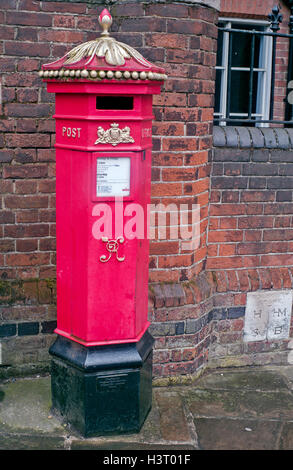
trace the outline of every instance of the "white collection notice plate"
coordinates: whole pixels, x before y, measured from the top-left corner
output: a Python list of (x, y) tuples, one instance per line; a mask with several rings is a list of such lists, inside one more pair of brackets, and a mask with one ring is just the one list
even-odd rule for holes
[(97, 163), (96, 195), (100, 197), (130, 196), (130, 158), (124, 157), (107, 157), (105, 158), (97, 158)]

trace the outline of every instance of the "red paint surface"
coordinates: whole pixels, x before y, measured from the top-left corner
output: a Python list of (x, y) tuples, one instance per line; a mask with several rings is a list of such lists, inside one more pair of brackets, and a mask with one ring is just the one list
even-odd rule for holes
[[(57, 240), (57, 328), (54, 332), (87, 345), (97, 345), (138, 341), (149, 325), (147, 317), (148, 311), (148, 277), (149, 243), (148, 239), (125, 239), (124, 243), (119, 245), (118, 255), (126, 259), (119, 263), (114, 252), (109, 262), (101, 263), (100, 256), (109, 254), (106, 249), (106, 243), (93, 237), (93, 226), (98, 219), (95, 208), (101, 201), (111, 206), (113, 222), (115, 218), (114, 203), (113, 198), (97, 198), (96, 193), (96, 173), (97, 157), (126, 157), (131, 159), (131, 192), (129, 197), (119, 203), (116, 209), (123, 211), (128, 204), (139, 203), (144, 209), (146, 234), (146, 207), (150, 200), (151, 172), (151, 146), (152, 94), (160, 93), (160, 83), (144, 82), (70, 83), (65, 83), (49, 80), (48, 91), (56, 94), (56, 186), (57, 200), (56, 204)], [(95, 144), (99, 125), (107, 130), (113, 122), (118, 123), (121, 129), (128, 126), (135, 143), (114, 145), (108, 144)], [(134, 97), (134, 110), (96, 110), (96, 96), (101, 95), (129, 95)], [(124, 217), (124, 225), (131, 217)]]

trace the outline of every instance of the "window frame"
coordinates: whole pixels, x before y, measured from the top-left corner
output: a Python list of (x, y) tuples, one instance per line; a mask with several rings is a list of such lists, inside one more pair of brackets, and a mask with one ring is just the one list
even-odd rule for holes
[[(258, 117), (264, 120), (269, 120), (270, 108), (271, 87), (272, 67), (272, 37), (263, 35), (261, 45), (263, 52), (259, 54), (259, 59), (262, 63), (261, 67), (254, 68), (255, 71), (263, 74), (262, 80), (258, 80), (258, 87), (257, 96), (261, 95), (257, 107), (256, 113), (252, 113), (252, 117)], [(224, 30), (223, 35), (222, 60), (222, 65), (216, 65), (215, 70), (222, 70), (219, 112), (214, 112), (214, 118), (227, 118), (228, 74), (228, 62), (229, 40), (230, 34)], [(263, 32), (270, 31), (270, 22), (263, 20), (258, 20), (243, 18), (223, 17), (219, 17), (218, 22), (224, 24), (226, 29), (233, 29), (233, 23), (253, 26), (254, 25), (264, 27)], [(244, 119), (248, 117), (248, 113), (230, 113), (230, 117), (235, 117), (236, 122), (236, 116)], [(234, 71), (250, 71), (249, 67), (230, 67)], [(223, 126), (234, 125), (230, 120), (229, 124), (225, 121), (216, 121), (217, 125)], [(268, 127), (270, 123), (255, 123), (255, 127)], [(248, 126), (252, 125), (250, 122)]]

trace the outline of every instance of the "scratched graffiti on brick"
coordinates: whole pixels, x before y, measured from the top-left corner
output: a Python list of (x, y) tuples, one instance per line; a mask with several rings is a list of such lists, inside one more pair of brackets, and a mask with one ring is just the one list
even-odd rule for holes
[(245, 317), (244, 336), (244, 342), (270, 340), (287, 339), (289, 335), (292, 306), (293, 292), (291, 291), (256, 291), (247, 294), (247, 301)]

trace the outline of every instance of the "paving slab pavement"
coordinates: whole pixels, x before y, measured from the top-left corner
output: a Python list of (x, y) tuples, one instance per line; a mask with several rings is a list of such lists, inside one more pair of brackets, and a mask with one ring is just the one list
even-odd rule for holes
[(6, 380), (0, 381), (0, 450), (107, 450), (118, 451), (155, 450), (159, 451), (234, 450), (293, 450), (293, 366), (265, 366), (207, 371), (193, 383), (184, 385), (153, 387), (153, 404), (152, 409), (140, 433), (114, 436), (101, 436), (93, 438), (84, 438), (68, 425), (51, 413), (50, 375)]

